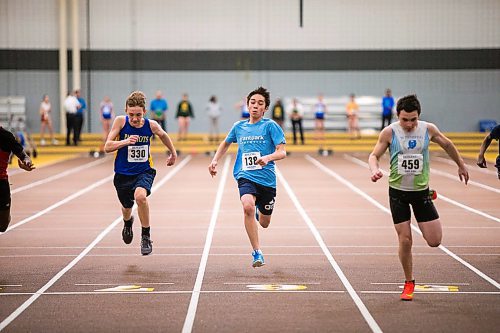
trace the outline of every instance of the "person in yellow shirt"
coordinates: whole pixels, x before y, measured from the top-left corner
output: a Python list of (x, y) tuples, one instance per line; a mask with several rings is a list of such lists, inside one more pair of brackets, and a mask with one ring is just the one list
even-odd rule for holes
[(187, 136), (191, 119), (194, 118), (193, 108), (191, 104), (188, 99), (188, 95), (185, 93), (182, 98), (178, 105), (176, 117), (178, 121), (179, 126), (178, 133), (178, 141), (187, 140)]
[(361, 136), (359, 126), (359, 122), (358, 117), (359, 107), (355, 100), (355, 94), (351, 94), (350, 97), (350, 101), (347, 103), (346, 108), (346, 114), (348, 121), (348, 131), (351, 135), (352, 140), (353, 139), (357, 139), (361, 138)]

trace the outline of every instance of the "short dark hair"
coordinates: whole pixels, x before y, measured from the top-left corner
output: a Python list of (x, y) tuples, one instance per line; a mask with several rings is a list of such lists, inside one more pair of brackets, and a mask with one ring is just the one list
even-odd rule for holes
[(247, 106), (252, 96), (256, 94), (262, 95), (265, 99), (265, 105), (266, 109), (269, 107), (270, 103), (270, 93), (263, 87), (258, 87), (258, 88), (252, 91), (248, 94), (246, 102), (247, 102)]
[(419, 116), (421, 112), (421, 108), (420, 103), (416, 95), (415, 94), (411, 94), (400, 98), (397, 102), (397, 104), (396, 109), (398, 117), (402, 110), (409, 112), (417, 111), (417, 112)]

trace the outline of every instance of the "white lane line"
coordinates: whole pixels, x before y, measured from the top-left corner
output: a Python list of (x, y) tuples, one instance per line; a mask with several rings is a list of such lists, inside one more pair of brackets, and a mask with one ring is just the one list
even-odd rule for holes
[[(497, 172), (482, 168), (480, 168), (476, 165), (474, 165), (466, 164), (466, 165), (469, 170), (473, 170), (474, 172), (478, 172), (492, 175), (497, 176)], [(451, 160), (441, 157), (434, 157), (431, 159), (434, 159), (442, 162), (456, 167), (456, 163)], [(490, 163), (493, 167), (494, 168), (494, 163), (492, 164)]]
[[(421, 295), (430, 294), (440, 294), (457, 295), (461, 295), (465, 294), (467, 295), (471, 294), (480, 295), (500, 295), (500, 292), (488, 292), (478, 291), (480, 292), (472, 291), (455, 291), (457, 292), (449, 291), (414, 291), (414, 293), (417, 293)], [(360, 291), (360, 293), (367, 294), (401, 294), (401, 291)]]
[[(76, 254), (34, 254), (32, 255), (0, 255), (0, 258), (27, 258), (50, 257), (74, 257)], [(346, 253), (336, 253), (336, 256), (397, 256), (397, 252), (392, 252), (388, 253), (384, 252), (350, 252)], [(279, 253), (275, 254), (271, 253), (266, 253), (266, 256), (272, 257), (289, 256), (295, 257), (304, 256), (323, 256), (325, 253)], [(202, 255), (202, 253), (155, 253), (155, 257), (163, 256), (168, 257), (185, 257), (194, 256), (196, 257)], [(133, 252), (128, 254), (120, 253), (118, 254), (104, 254), (100, 255), (92, 254), (88, 254), (87, 257), (136, 257), (141, 255)], [(500, 253), (461, 253), (462, 256), (500, 256)], [(248, 253), (211, 253), (210, 256), (248, 256)], [(413, 256), (445, 256), (445, 253), (413, 253)]]
[[(256, 282), (254, 281), (252, 282), (225, 282), (222, 284), (227, 285), (263, 285), (270, 284), (269, 281), (260, 282)], [(294, 285), (320, 285), (320, 283), (318, 282), (295, 282), (285, 281), (287, 282), (283, 282), (283, 284)], [(275, 284), (280, 284), (282, 283), (276, 282), (272, 283)]]
[[(44, 296), (57, 295), (108, 295), (112, 294), (115, 295), (142, 294), (146, 295), (157, 294), (191, 294), (193, 290), (183, 290), (177, 291), (173, 290), (173, 291), (106, 291), (80, 291), (76, 292), (72, 291), (64, 292), (49, 292), (43, 293)], [(199, 292), (202, 294), (209, 294), (240, 293), (244, 294), (257, 293), (282, 293), (301, 294), (305, 293), (326, 294), (344, 294), (345, 290), (273, 290), (207, 290)], [(5, 296), (34, 295), (37, 293), (23, 292), (13, 292), (11, 293), (0, 293), (0, 297)]]
[[(461, 182), (458, 176), (459, 175), (454, 175), (449, 173), (434, 169), (435, 168), (430, 168), (431, 172), (449, 179), (459, 182)], [(468, 183), (469, 185), (473, 185), (487, 190), (492, 192), (499, 193), (500, 195), (500, 189), (494, 188), (490, 186), (471, 180), (469, 180)]]
[[(439, 199), (441, 199), (447, 202), (459, 207), (468, 211), (484, 217), (493, 221), (500, 223), (500, 218), (490, 215), (479, 210), (473, 208), (449, 198), (440, 193), (438, 195)], [(368, 164), (365, 162), (358, 159), (357, 158), (346, 155), (344, 155), (344, 158), (350, 161), (363, 167), (368, 168)], [(382, 169), (380, 169), (384, 175), (388, 175), (388, 172)]]
[[(57, 160), (49, 162), (40, 166), (36, 166), (37, 170), (51, 166), (56, 164), (63, 163), (69, 161), (76, 160), (74, 159), (80, 158), (80, 156), (76, 156), (68, 159)], [(18, 174), (26, 172), (26, 171), (20, 168), (16, 169), (11, 169), (8, 174), (9, 176), (13, 176)], [(35, 163), (36, 165), (36, 160)]]
[[(329, 248), (399, 248), (395, 245), (328, 245)], [(11, 247), (0, 247), (0, 250), (19, 249), (83, 249), (86, 247), (53, 247), (49, 246), (43, 247), (39, 246), (33, 247), (19, 247), (15, 246)], [(266, 248), (320, 248), (320, 245), (266, 245)], [(500, 245), (449, 245), (448, 248), (500, 248)], [(202, 246), (155, 246), (155, 249), (202, 249)], [(249, 246), (240, 246), (237, 245), (233, 246), (212, 246), (211, 249), (231, 249), (238, 248), (247, 249)], [(118, 249), (123, 250), (123, 246), (96, 246), (95, 249)], [(413, 248), (428, 248), (428, 245), (413, 245)]]
[[(117, 225), (122, 221), (122, 216), (119, 216), (104, 230), (74, 259), (43, 286), (34, 294), (0, 323), (0, 332), (6, 327), (23, 312), (63, 276), (68, 271), (73, 267), (85, 256)], [(191, 156), (188, 156), (172, 170), (155, 186), (151, 190), (152, 194), (169, 180), (180, 170), (184, 167), (191, 158)], [(134, 203), (133, 210), (137, 207)]]
[(486, 218), (494, 221), (500, 223), (500, 218), (490, 215), (481, 211), (468, 206), (464, 204), (460, 203), (441, 194), (438, 194), (439, 198), (447, 202), (459, 207), (468, 211), (484, 217)]
[(205, 243), (196, 279), (193, 289), (188, 309), (182, 331), (184, 333), (188, 333), (192, 332), (193, 327), (203, 280), (207, 263), (215, 227), (217, 220), (222, 200), (222, 196), (227, 178), (231, 157), (227, 155), (224, 165), (223, 170), (217, 191), (217, 193), (213, 208)]
[(72, 168), (65, 171), (38, 181), (20, 187), (12, 190), (10, 194), (15, 194), (28, 189), (53, 181), (66, 176), (89, 168), (103, 163), (109, 159), (100, 159), (95, 161), (82, 165), (78, 167)]
[[(78, 286), (108, 286), (127, 285), (131, 284), (133, 283), (130, 282), (122, 283), (116, 282), (118, 283), (77, 283), (73, 285)], [(134, 284), (149, 285), (174, 285), (174, 283), (170, 282), (162, 282), (164, 283), (156, 282), (139, 282), (135, 283), (132, 284)]]
[[(306, 154), (306, 159), (316, 166), (321, 170), (330, 175), (349, 188), (353, 191), (361, 196), (387, 214), (391, 215), (390, 210), (381, 204), (370, 196), (336, 173), (322, 164), (318, 161)], [(496, 281), (475, 267), (464, 260), (442, 245), (439, 245), (438, 249), (440, 249), (465, 266), (498, 289), (500, 289), (500, 284)], [(422, 234), (418, 227), (411, 224), (411, 228), (417, 233), (422, 236)], [(364, 163), (363, 167), (367, 167), (369, 165), (359, 160), (358, 159), (359, 163)]]
[(7, 230), (2, 233), (0, 231), (0, 236), (14, 229), (35, 219), (74, 199), (75, 199), (84, 194), (108, 182), (113, 178), (114, 174), (107, 177), (100, 180), (77, 192), (72, 194), (64, 199), (59, 201), (52, 205), (42, 210), (35, 214), (28, 217), (13, 225), (9, 226)]
[[(102, 292), (90, 291), (86, 292), (82, 291), (78, 292), (49, 292), (43, 293), (44, 297), (53, 295), (58, 296), (91, 295), (111, 295), (109, 294), (117, 295), (142, 294), (146, 295), (157, 294), (191, 294), (192, 290), (180, 290), (174, 291), (160, 291), (144, 292), (138, 291)], [(239, 293), (243, 294), (260, 293), (279, 293), (302, 294), (312, 293), (315, 294), (344, 294), (345, 290), (298, 290), (294, 291), (282, 290), (268, 290), (264, 291), (260, 290), (208, 290), (199, 292), (202, 294), (212, 294)], [(470, 295), (470, 294), (479, 295), (500, 295), (500, 292), (474, 291), (458, 291), (454, 292), (446, 291), (414, 291), (422, 295), (429, 294)], [(37, 295), (36, 293), (28, 292), (14, 292), (10, 293), (0, 293), (0, 297)], [(383, 291), (375, 290), (371, 291), (360, 291), (360, 293), (367, 294), (400, 294), (402, 291)]]
[(305, 223), (309, 226), (310, 230), (317, 242), (320, 246), (324, 254), (339, 277), (342, 283), (345, 287), (350, 296), (372, 331), (373, 332), (383, 332), (358, 295), (333, 257), (331, 253), (314, 224), (300, 203), (300, 202), (284, 177), (278, 168), (275, 169), (279, 180), (285, 188), (289, 196)]
[[(29, 232), (34, 231), (41, 232), (68, 231), (94, 231), (101, 230), (98, 228), (79, 228), (63, 227), (51, 228), (42, 226), (37, 228), (33, 227), (27, 227), (17, 231)], [(322, 226), (317, 228), (320, 230), (340, 230), (344, 229), (351, 230), (376, 229), (394, 229), (390, 226), (363, 226)], [(500, 226), (443, 226), (443, 229), (500, 229)], [(201, 229), (205, 230), (207, 226), (194, 228), (190, 227), (184, 227), (181, 226), (177, 227), (156, 227), (155, 230), (182, 230)], [(301, 227), (291, 227), (277, 226), (272, 229), (293, 230), (308, 230), (307, 226)], [(219, 227), (220, 230), (240, 230), (242, 227)], [(58, 217), (63, 217), (63, 215), (59, 213)], [(340, 215), (336, 214), (335, 216), (340, 218)], [(352, 217), (352, 212), (348, 215)]]
[[(467, 283), (463, 283), (445, 282), (420, 282), (419, 280), (418, 284), (421, 285), (425, 285), (423, 284), (430, 285), (453, 285), (464, 286), (468, 286), (471, 284)], [(400, 282), (373, 282), (369, 284), (376, 285), (402, 285), (402, 283)]]

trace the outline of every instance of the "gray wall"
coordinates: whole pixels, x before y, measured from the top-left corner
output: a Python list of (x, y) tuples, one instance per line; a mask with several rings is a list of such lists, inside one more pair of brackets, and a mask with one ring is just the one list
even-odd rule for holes
[[(500, 0), (464, 0), (375, 0), (371, 1), (304, 0), (304, 27), (299, 27), (298, 1), (284, 0), (265, 1), (227, 0), (202, 1), (194, 0), (175, 1), (131, 0), (79, 0), (81, 50), (124, 50), (141, 51), (164, 50), (317, 50), (342, 51), (465, 49), (500, 49)], [(111, 71), (103, 69), (82, 72), (82, 96), (90, 100), (91, 132), (99, 132), (98, 105), (104, 95), (110, 96), (118, 113), (122, 110), (124, 100), (131, 90), (141, 89), (151, 98), (158, 89), (164, 92), (170, 107), (168, 118), (170, 132), (178, 129), (172, 115), (182, 93), (187, 92), (194, 107), (196, 117), (190, 129), (194, 132), (205, 132), (209, 124), (203, 110), (211, 94), (217, 95), (224, 108), (221, 129), (226, 130), (240, 117), (233, 107), (248, 91), (262, 84), (271, 90), (272, 96), (315, 96), (319, 91), (330, 97), (349, 94), (382, 96), (384, 89), (390, 87), (396, 96), (415, 92), (421, 99), (424, 119), (435, 122), (443, 131), (476, 131), (479, 119), (492, 118), (500, 122), (500, 66), (483, 69), (471, 59), (472, 68), (441, 70), (356, 70), (355, 65), (349, 70), (292, 71), (288, 70), (221, 70), (217, 71), (137, 70), (132, 66), (129, 70)], [(58, 0), (0, 0), (0, 50), (58, 50)], [(38, 107), (42, 94), (47, 93), (52, 97), (55, 124), (58, 129), (59, 92), (58, 75), (55, 69), (35, 70), (23, 69), (23, 64), (17, 63), (15, 68), (0, 68), (0, 95), (26, 95), (29, 124), (34, 132), (39, 130)], [(71, 74), (67, 80), (71, 88)]]

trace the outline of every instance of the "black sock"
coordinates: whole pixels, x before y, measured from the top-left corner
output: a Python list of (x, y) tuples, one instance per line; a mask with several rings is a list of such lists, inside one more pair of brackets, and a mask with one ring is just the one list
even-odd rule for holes
[(144, 228), (146, 227), (142, 227), (142, 235), (150, 236), (150, 227)]
[(133, 216), (128, 220), (124, 220), (124, 223), (126, 227), (132, 227), (133, 222), (134, 220)]

